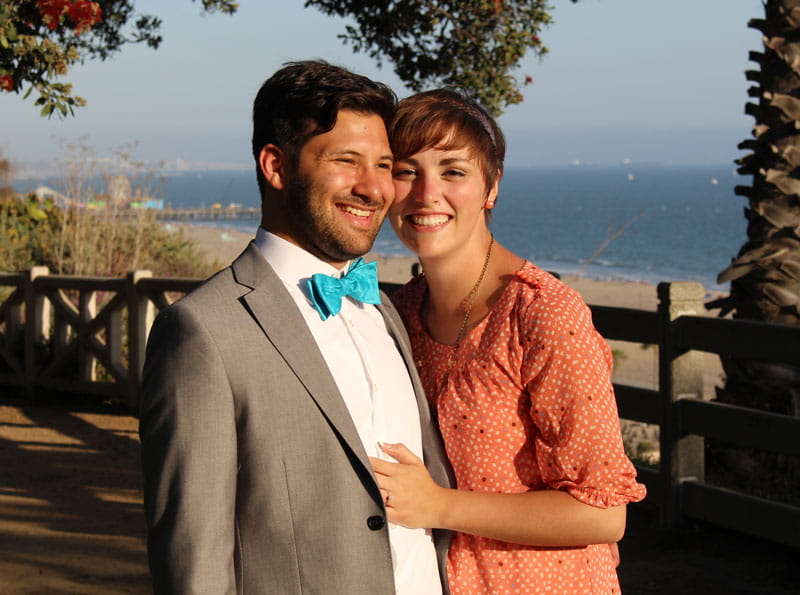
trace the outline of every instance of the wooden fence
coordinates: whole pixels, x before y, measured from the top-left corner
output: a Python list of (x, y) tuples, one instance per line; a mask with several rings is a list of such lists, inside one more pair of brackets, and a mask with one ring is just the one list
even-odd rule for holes
[[(590, 305), (597, 328), (606, 339), (658, 345), (659, 387), (650, 389), (616, 383), (615, 388), (621, 418), (660, 425), (660, 462), (657, 470), (639, 467), (639, 477), (648, 487), (648, 502), (659, 507), (662, 528), (675, 528), (683, 518), (696, 519), (800, 548), (800, 508), (710, 485), (705, 480), (705, 438), (800, 458), (800, 419), (707, 401), (703, 397), (701, 351), (800, 366), (800, 328), (698, 316), (702, 309), (703, 287), (693, 282), (659, 283), (657, 312)], [(154, 279), (148, 271), (138, 271), (120, 279), (49, 275), (46, 268), (37, 267), (21, 274), (0, 274), (0, 386), (17, 387), (32, 396), (45, 390), (102, 395), (124, 399), (132, 411), (137, 409), (146, 338), (156, 312), (201, 283), (197, 279)], [(389, 293), (398, 285), (382, 284)]]

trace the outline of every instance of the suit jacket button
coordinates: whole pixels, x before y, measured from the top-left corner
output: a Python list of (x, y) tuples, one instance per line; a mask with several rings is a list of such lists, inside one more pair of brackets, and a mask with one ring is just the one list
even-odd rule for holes
[(367, 518), (367, 524), (370, 530), (376, 531), (381, 529), (385, 526), (385, 521), (383, 517), (377, 515)]

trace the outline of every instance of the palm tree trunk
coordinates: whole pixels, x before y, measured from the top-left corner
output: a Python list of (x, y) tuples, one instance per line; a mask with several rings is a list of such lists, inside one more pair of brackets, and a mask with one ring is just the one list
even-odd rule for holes
[[(750, 59), (759, 66), (758, 70), (748, 70), (745, 77), (755, 84), (747, 92), (754, 101), (746, 104), (745, 112), (754, 117), (753, 137), (740, 143), (739, 148), (751, 152), (737, 161), (739, 174), (752, 176), (751, 186), (736, 186), (735, 194), (746, 197), (747, 240), (729, 266), (718, 275), (718, 283), (730, 282), (730, 295), (706, 305), (710, 309), (721, 308), (720, 317), (732, 311), (734, 318), (794, 325), (800, 324), (800, 0), (765, 0), (765, 19), (752, 19), (749, 26), (763, 33), (763, 52), (750, 52)], [(797, 502), (797, 482), (800, 477), (800, 459), (766, 452), (739, 448), (709, 440), (707, 444), (707, 477), (709, 481), (769, 498)], [(720, 356), (726, 376), (724, 386), (717, 388), (717, 401), (800, 417), (800, 367)], [(785, 345), (786, 350), (800, 349), (799, 345)]]
[[(736, 186), (736, 194), (746, 197), (747, 240), (730, 266), (719, 274), (718, 283), (730, 282), (730, 295), (708, 306), (721, 309), (720, 316), (734, 310), (734, 318), (795, 325), (800, 323), (800, 0), (766, 0), (765, 19), (752, 19), (749, 26), (763, 32), (764, 52), (750, 52), (750, 59), (761, 68), (746, 72), (747, 79), (755, 83), (747, 92), (756, 102), (747, 103), (744, 111), (754, 117), (753, 138), (744, 141), (738, 147), (752, 152), (737, 161), (739, 174), (752, 176), (752, 186)], [(800, 416), (800, 369), (793, 366), (739, 360), (722, 357), (726, 378), (725, 386), (717, 389), (719, 401)], [(800, 347), (787, 345), (786, 350)]]

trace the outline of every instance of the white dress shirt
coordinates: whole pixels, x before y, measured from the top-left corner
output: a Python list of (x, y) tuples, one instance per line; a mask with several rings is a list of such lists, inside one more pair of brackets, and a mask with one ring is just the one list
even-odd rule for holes
[[(420, 419), (412, 383), (403, 359), (377, 307), (344, 297), (340, 313), (323, 321), (308, 297), (307, 283), (313, 274), (322, 273), (338, 277), (347, 271), (349, 264), (340, 271), (299, 247), (258, 227), (255, 244), (279, 277), (294, 300), (314, 338), (345, 402), (365, 450), (369, 456), (391, 460), (378, 447), (378, 442), (403, 443), (422, 459)], [(430, 530), (406, 528), (389, 523), (389, 532), (397, 593), (405, 595), (440, 594), (441, 590), (436, 555)]]

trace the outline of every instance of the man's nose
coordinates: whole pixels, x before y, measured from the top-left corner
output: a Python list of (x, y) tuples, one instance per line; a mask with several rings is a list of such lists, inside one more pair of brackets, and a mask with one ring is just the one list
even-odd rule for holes
[(359, 171), (356, 182), (353, 187), (353, 192), (357, 195), (361, 196), (371, 201), (391, 199), (391, 193), (387, 196), (387, 187), (391, 187), (391, 174), (387, 171), (371, 167), (365, 167)]

